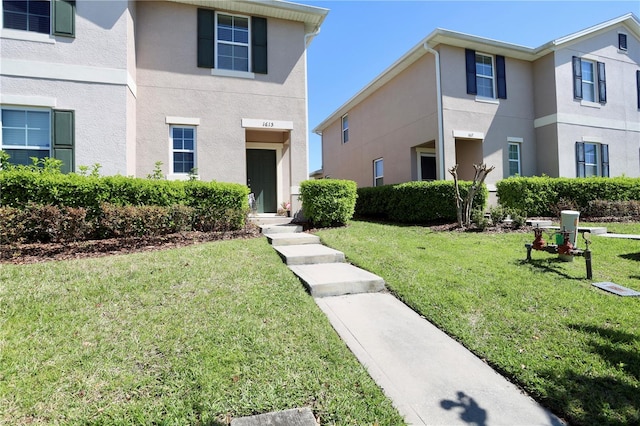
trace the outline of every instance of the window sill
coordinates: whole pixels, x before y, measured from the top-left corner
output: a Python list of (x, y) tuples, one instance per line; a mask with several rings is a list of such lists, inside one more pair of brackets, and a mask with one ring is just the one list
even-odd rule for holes
[(51, 35), (28, 31), (24, 31), (9, 29), (0, 29), (0, 38), (5, 39), (12, 39), (17, 40), (37, 42), (51, 44), (55, 44), (56, 42), (55, 38)]
[(212, 69), (210, 74), (214, 76), (231, 77), (247, 79), (255, 79), (255, 74), (251, 72), (236, 71), (230, 70), (216, 69)]
[(602, 105), (598, 103), (594, 102), (581, 100), (580, 104), (583, 106), (593, 108), (598, 108), (598, 109), (602, 107)]
[(500, 104), (500, 101), (498, 99), (483, 97), (476, 96), (475, 100), (476, 102), (493, 104), (498, 105)]
[(184, 181), (190, 180), (191, 179), (200, 180), (199, 175), (192, 175), (188, 174), (174, 173), (175, 174), (170, 174), (166, 175), (167, 180)]

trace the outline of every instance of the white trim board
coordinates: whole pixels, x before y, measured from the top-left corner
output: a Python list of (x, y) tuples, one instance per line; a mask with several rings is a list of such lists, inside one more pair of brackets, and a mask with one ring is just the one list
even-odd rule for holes
[(545, 126), (555, 124), (566, 124), (600, 128), (627, 131), (640, 132), (640, 122), (629, 121), (592, 117), (582, 115), (561, 113), (557, 113), (538, 118), (534, 120), (534, 128), (544, 127)]

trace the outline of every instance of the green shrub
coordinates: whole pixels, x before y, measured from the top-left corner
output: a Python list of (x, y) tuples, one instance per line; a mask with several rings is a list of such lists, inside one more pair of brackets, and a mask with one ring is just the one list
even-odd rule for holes
[(302, 182), (300, 188), (304, 214), (310, 222), (316, 226), (324, 227), (344, 224), (353, 217), (357, 196), (357, 187), (355, 182), (346, 180), (328, 179), (310, 180)]
[[(430, 182), (409, 182), (400, 184), (358, 189), (358, 202), (356, 206), (356, 214), (361, 217), (387, 220), (403, 223), (426, 223), (439, 220), (456, 220), (457, 216), (455, 196), (455, 186), (453, 181), (432, 181)], [(477, 193), (474, 200), (474, 207), (482, 209), (486, 205), (488, 194), (487, 190), (484, 186)], [(460, 185), (461, 196), (465, 197), (472, 183), (462, 181)]]
[(480, 230), (485, 230), (491, 223), (490, 219), (486, 217), (483, 210), (477, 208), (473, 208), (471, 215), (471, 222)]
[(570, 203), (580, 210), (586, 209), (590, 201), (597, 200), (624, 201), (640, 199), (640, 178), (628, 178), (624, 177), (610, 178), (561, 178), (539, 177), (511, 177), (497, 183), (497, 194), (501, 205), (519, 209), (529, 216), (553, 216), (560, 205)]
[(582, 211), (586, 217), (602, 218), (600, 217), (616, 217), (623, 218), (627, 217), (632, 218), (640, 218), (640, 201), (638, 200), (619, 201), (599, 200), (589, 201), (588, 206)]

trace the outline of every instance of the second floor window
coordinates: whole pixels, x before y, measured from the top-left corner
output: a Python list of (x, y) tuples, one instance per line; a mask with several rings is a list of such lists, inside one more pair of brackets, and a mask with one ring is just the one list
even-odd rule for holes
[(607, 100), (606, 89), (606, 76), (604, 63), (583, 59), (579, 57), (573, 57), (572, 62), (573, 67), (574, 95), (574, 99), (581, 100), (589, 102), (605, 104)]
[(477, 53), (473, 50), (465, 49), (466, 73), (466, 78), (467, 94), (471, 94), (476, 95), (481, 98), (496, 99), (507, 99), (506, 76), (506, 61), (504, 56), (498, 55), (493, 56), (485, 54)]
[(3, 0), (3, 28), (50, 34), (51, 13), (49, 1), (35, 0)]
[(476, 53), (476, 75), (477, 95), (483, 97), (490, 98), (494, 98), (494, 80), (493, 61), (491, 56)]
[(216, 68), (237, 71), (249, 71), (250, 67), (249, 60), (250, 56), (249, 31), (249, 17), (229, 15), (217, 13), (217, 30), (216, 34), (217, 46)]

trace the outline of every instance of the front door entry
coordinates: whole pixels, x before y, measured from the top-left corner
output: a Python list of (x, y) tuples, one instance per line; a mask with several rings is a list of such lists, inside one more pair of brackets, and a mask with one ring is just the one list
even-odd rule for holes
[(247, 149), (246, 154), (247, 185), (254, 194), (257, 206), (258, 213), (276, 213), (277, 209), (277, 193), (276, 184), (277, 180), (276, 159), (276, 151), (263, 149)]

